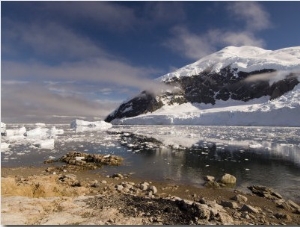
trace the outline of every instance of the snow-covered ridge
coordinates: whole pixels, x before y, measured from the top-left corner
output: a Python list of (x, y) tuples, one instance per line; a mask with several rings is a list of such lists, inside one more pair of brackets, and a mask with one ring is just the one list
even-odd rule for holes
[(159, 81), (167, 81), (174, 77), (178, 77), (191, 76), (196, 75), (204, 71), (208, 70), (212, 72), (219, 72), (223, 68), (229, 66), (233, 69), (237, 69), (237, 71), (250, 72), (258, 70), (267, 69), (271, 69), (279, 71), (285, 71), (300, 72), (300, 46), (281, 49), (273, 51), (251, 46), (245, 46), (239, 47), (229, 46), (217, 52), (202, 58), (194, 63), (190, 64), (179, 69), (171, 73), (169, 73), (157, 79)]
[(293, 90), (274, 100), (268, 100), (264, 97), (246, 102), (234, 100), (223, 101), (219, 100), (215, 105), (207, 104), (186, 103), (179, 105), (167, 105), (160, 109), (152, 113), (149, 113), (130, 118), (116, 119), (112, 121), (113, 124), (134, 125), (209, 125), (252, 126), (293, 126), (300, 127), (300, 122), (299, 118), (300, 114), (300, 83)]

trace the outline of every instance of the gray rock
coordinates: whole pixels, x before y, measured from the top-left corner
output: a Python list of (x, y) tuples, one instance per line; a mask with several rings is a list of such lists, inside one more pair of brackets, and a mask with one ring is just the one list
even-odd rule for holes
[(116, 187), (117, 191), (122, 191), (124, 187), (121, 185), (117, 185)]
[(255, 208), (250, 205), (244, 204), (240, 210), (241, 211), (247, 211), (251, 213), (255, 213), (255, 214), (259, 213), (259, 210)]
[(228, 207), (232, 209), (237, 209), (239, 207), (237, 203), (236, 202), (226, 201), (221, 201), (221, 205), (224, 207)]
[(221, 213), (218, 213), (219, 218), (223, 226), (224, 225), (233, 225), (233, 218), (228, 214), (223, 212), (219, 212)]
[(220, 188), (220, 186), (218, 182), (214, 181), (213, 182), (211, 181), (207, 181), (204, 185), (205, 187), (212, 188)]
[(149, 188), (153, 193), (154, 194), (158, 193), (157, 192), (157, 188), (154, 186), (150, 186), (150, 188)]
[(246, 203), (248, 199), (247, 197), (239, 194), (236, 195), (231, 199), (234, 200), (240, 203)]
[(274, 216), (278, 219), (283, 219), (289, 221), (293, 220), (291, 218), (288, 214), (280, 213), (276, 213)]
[(140, 189), (144, 191), (148, 190), (149, 186), (150, 185), (146, 182), (144, 182), (140, 184)]
[(107, 181), (106, 180), (102, 180), (101, 183), (103, 184), (107, 184)]
[(210, 181), (211, 182), (215, 181), (215, 177), (214, 176), (210, 176), (208, 175), (204, 177), (205, 182), (206, 181)]
[(211, 213), (209, 208), (206, 204), (202, 204), (196, 203), (195, 206), (197, 207), (199, 215), (198, 214), (198, 218), (202, 219), (206, 219), (206, 220), (210, 219), (210, 215)]
[(99, 187), (99, 184), (97, 180), (96, 180), (92, 182), (90, 186), (92, 187), (96, 187), (94, 188)]
[(242, 212), (241, 217), (246, 219), (250, 219), (250, 217), (248, 213), (248, 211), (244, 212)]
[(222, 182), (220, 183), (229, 184), (236, 184), (236, 177), (234, 177), (234, 176), (227, 173), (224, 175), (223, 175), (220, 181)]
[(291, 200), (288, 200), (287, 203), (295, 210), (300, 211), (300, 206)]
[(124, 178), (122, 174), (118, 173), (116, 173), (112, 175), (112, 178), (116, 178), (123, 179)]
[(264, 197), (269, 199), (274, 200), (282, 199), (282, 196), (278, 193), (276, 192), (272, 189), (265, 186), (257, 185), (252, 186), (248, 187), (252, 192), (253, 193), (259, 196)]

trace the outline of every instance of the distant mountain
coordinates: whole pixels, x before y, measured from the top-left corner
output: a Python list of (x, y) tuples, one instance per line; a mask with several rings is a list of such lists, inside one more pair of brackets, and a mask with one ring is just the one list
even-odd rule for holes
[[(244, 121), (240, 119), (235, 122), (233, 115), (228, 122), (226, 109), (230, 110), (231, 116), (236, 110), (239, 114), (247, 112), (247, 116), (254, 111), (261, 111), (267, 114), (266, 108), (273, 111), (283, 108), (288, 108), (285, 112), (291, 113), (297, 111), (300, 115), (300, 98), (298, 86), (300, 79), (300, 47), (293, 47), (272, 51), (250, 46), (234, 47), (230, 46), (203, 58), (194, 63), (167, 74), (156, 80), (169, 85), (169, 89), (163, 91), (159, 94), (154, 94), (148, 91), (144, 91), (132, 99), (123, 103), (112, 113), (104, 121), (122, 124), (198, 124), (205, 125), (209, 124), (238, 125), (263, 125), (264, 122), (251, 121), (244, 119)], [(284, 115), (281, 123), (271, 122), (266, 125), (285, 125)], [(223, 119), (223, 122), (212, 117), (213, 115)], [(285, 102), (281, 100), (285, 97), (289, 97)], [(267, 106), (273, 103), (273, 107), (267, 108)], [(292, 106), (290, 104), (291, 98), (294, 102)], [(279, 107), (277, 104), (282, 96)], [(296, 125), (291, 123), (285, 123), (288, 125)], [(251, 109), (246, 110), (246, 106)], [(261, 105), (260, 109), (257, 105)]]

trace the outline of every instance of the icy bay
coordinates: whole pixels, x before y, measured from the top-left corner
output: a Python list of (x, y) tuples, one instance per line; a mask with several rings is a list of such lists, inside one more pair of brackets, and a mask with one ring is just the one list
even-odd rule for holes
[[(77, 132), (68, 125), (46, 125), (45, 127), (50, 128), (54, 126), (59, 130), (63, 129), (64, 133), (56, 134), (54, 148), (47, 149), (36, 147), (24, 140), (10, 140), (7, 136), (2, 136), (2, 144), (6, 143), (7, 147), (1, 151), (2, 167), (11, 166), (33, 166), (44, 165), (43, 161), (52, 158), (58, 158), (70, 151), (76, 151), (92, 153), (121, 155), (124, 159), (124, 165), (115, 167), (105, 167), (97, 171), (104, 171), (110, 174), (116, 172), (133, 173), (137, 178), (162, 181), (172, 181), (181, 184), (189, 184), (201, 187), (204, 183), (203, 176), (210, 175), (220, 178), (225, 173), (229, 173), (237, 177), (237, 189), (246, 190), (247, 186), (257, 184), (268, 186), (296, 201), (300, 201), (299, 191), (300, 187), (300, 127), (259, 127), (219, 126), (117, 126), (102, 131), (94, 130)], [(38, 127), (33, 124), (23, 125), (7, 125), (7, 128), (18, 129), (24, 126), (28, 131)]]

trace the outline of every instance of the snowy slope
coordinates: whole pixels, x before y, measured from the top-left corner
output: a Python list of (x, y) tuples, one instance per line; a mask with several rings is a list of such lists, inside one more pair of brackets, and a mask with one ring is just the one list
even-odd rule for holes
[(175, 71), (167, 74), (157, 79), (157, 80), (162, 81), (167, 81), (174, 77), (179, 77), (196, 75), (204, 71), (209, 69), (211, 71), (218, 72), (227, 66), (231, 66), (231, 68), (236, 68), (237, 71), (250, 72), (265, 69), (272, 69), (280, 71), (293, 71), (300, 72), (300, 47), (293, 47), (281, 49), (273, 51), (251, 46), (245, 46), (239, 47), (229, 46), (217, 52), (207, 56), (194, 63), (190, 64)]
[(225, 101), (218, 101), (215, 105), (195, 104), (187, 103), (179, 105), (177, 104), (164, 107), (154, 112), (130, 118), (116, 119), (112, 122), (113, 124), (144, 125), (167, 125), (171, 124), (178, 125), (214, 125), (259, 126), (300, 126), (300, 83), (293, 90), (278, 98), (270, 101), (265, 98), (266, 97), (246, 102), (233, 100)]

